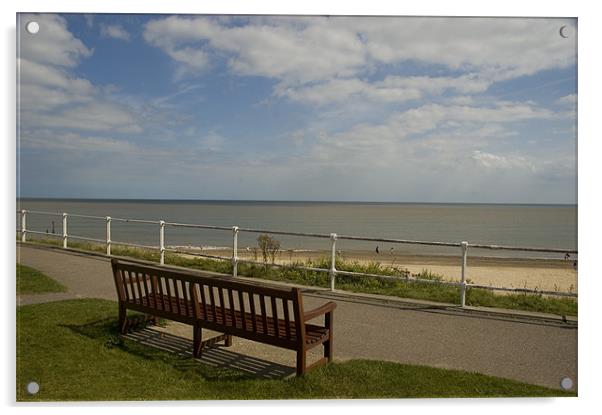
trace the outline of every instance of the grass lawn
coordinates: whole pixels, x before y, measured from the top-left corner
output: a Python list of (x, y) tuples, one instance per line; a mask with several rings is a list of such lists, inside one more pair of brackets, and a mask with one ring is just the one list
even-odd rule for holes
[[(233, 370), (213, 368), (195, 361), (133, 342), (119, 336), (117, 328), (117, 303), (105, 300), (86, 299), (22, 306), (17, 309), (17, 401), (116, 400), (192, 400), (215, 399), (269, 399), (461, 397), (576, 396), (571, 393), (473, 373), (376, 361), (358, 360), (331, 364), (315, 370), (303, 377), (273, 380), (257, 379)], [(38, 395), (28, 395), (25, 389), (30, 380), (41, 385)]]
[(66, 292), (67, 288), (44, 274), (32, 268), (19, 264), (16, 265), (17, 280), (16, 284), (17, 294), (39, 294), (43, 293)]

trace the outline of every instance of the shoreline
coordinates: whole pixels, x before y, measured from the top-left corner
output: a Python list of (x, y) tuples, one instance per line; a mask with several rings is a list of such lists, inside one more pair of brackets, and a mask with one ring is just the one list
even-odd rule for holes
[[(471, 283), (511, 288), (526, 288), (552, 291), (577, 292), (578, 285), (577, 280), (578, 271), (574, 268), (573, 259), (567, 260), (559, 259), (478, 257), (469, 255), (467, 260), (466, 277), (467, 281)], [(461, 273), (461, 256), (396, 254), (384, 253), (377, 254), (373, 251), (359, 250), (338, 251), (340, 258), (347, 262), (356, 262), (363, 265), (377, 262), (381, 265), (409, 271), (414, 274), (426, 271), (441, 275), (447, 280), (459, 282)], [(279, 264), (289, 264), (295, 262), (317, 261), (330, 258), (330, 252), (326, 250), (285, 250), (277, 253), (275, 262)], [(232, 248), (220, 248), (204, 249), (188, 250), (191, 254), (198, 253), (209, 255), (232, 257)], [(258, 249), (255, 254), (252, 250), (239, 249), (238, 254), (239, 259), (262, 262), (262, 255)]]
[[(427, 262), (434, 265), (460, 265), (461, 261), (460, 255), (434, 254), (415, 254), (407, 253), (397, 254), (383, 253), (377, 254), (373, 251), (365, 250), (337, 250), (337, 254), (345, 260), (363, 262), (368, 261), (379, 262), (384, 265), (407, 263), (412, 264)], [(467, 264), (516, 267), (544, 267), (566, 269), (573, 269), (573, 258), (567, 260), (563, 259), (528, 257), (512, 257), (480, 256), (468, 254)], [(282, 263), (288, 263), (292, 260), (315, 260), (325, 258), (330, 259), (331, 254), (329, 250), (321, 249), (287, 249), (278, 251), (275, 262)], [(198, 253), (220, 256), (232, 256), (232, 248), (215, 246), (205, 247), (181, 246), (167, 246), (171, 249), (176, 249), (183, 252)], [(238, 257), (248, 259), (254, 256), (253, 251), (239, 248)], [(261, 252), (257, 249), (257, 260), (261, 262)]]

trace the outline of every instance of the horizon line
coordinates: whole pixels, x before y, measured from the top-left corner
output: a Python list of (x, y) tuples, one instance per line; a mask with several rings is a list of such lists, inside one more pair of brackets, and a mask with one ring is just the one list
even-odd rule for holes
[(559, 205), (578, 206), (577, 202), (570, 203), (554, 202), (539, 203), (531, 202), (445, 202), (439, 201), (435, 202), (419, 201), (372, 201), (350, 200), (300, 200), (264, 199), (188, 199), (166, 198), (162, 199), (154, 198), (107, 198), (65, 197), (48, 197), (27, 196), (23, 197), (16, 197), (17, 200), (57, 200), (90, 201), (121, 201), (142, 202), (146, 201), (151, 202), (208, 202), (212, 203), (219, 202), (236, 202), (259, 203), (339, 203), (358, 204), (362, 203), (367, 204), (445, 204), (468, 205)]

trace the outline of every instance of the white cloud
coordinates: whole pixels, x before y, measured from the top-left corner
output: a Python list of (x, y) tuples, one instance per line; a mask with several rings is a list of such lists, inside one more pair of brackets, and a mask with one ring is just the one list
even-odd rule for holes
[[(66, 20), (60, 16), (47, 14), (20, 15), (20, 39), (17, 63), (19, 80), (19, 107), (21, 130), (44, 129), (48, 128), (103, 132), (140, 133), (142, 129), (132, 111), (126, 106), (112, 100), (110, 96), (111, 89), (93, 85), (89, 80), (72, 75), (73, 69), (82, 58), (88, 57), (93, 53), (68, 30)], [(40, 24), (40, 30), (35, 36), (24, 31), (24, 25), (33, 19)]]
[(541, 70), (567, 66), (575, 63), (575, 44), (559, 36), (558, 29), (561, 25), (575, 25), (573, 20), (562, 21), (555, 19), (501, 18), (434, 18), (428, 17), (400, 19), (388, 17), (372, 19), (354, 18), (343, 18), (344, 24), (364, 34), (369, 54), (376, 60), (387, 63), (409, 60), (439, 64), (456, 69), (478, 68), (480, 72), (490, 74), (502, 79), (531, 74)]
[(577, 104), (577, 94), (570, 94), (557, 99), (555, 102), (560, 105), (565, 106), (571, 107)]
[(88, 131), (101, 131), (108, 132), (112, 131), (126, 133), (139, 133), (143, 131), (131, 114), (125, 109), (116, 104), (105, 102), (93, 101), (86, 105), (66, 108), (52, 114), (38, 113), (30, 116), (24, 115), (23, 120), (26, 124), (49, 128), (64, 128)]
[[(490, 79), (500, 80), (534, 73), (541, 70), (568, 66), (575, 63), (575, 44), (557, 35), (560, 24), (573, 25), (573, 20), (509, 18), (471, 18), (319, 17), (283, 17), (245, 18), (221, 20), (209, 17), (191, 17), (173, 16), (151, 21), (145, 26), (144, 37), (149, 43), (159, 47), (180, 63), (190, 66), (180, 51), (198, 51), (205, 58), (210, 54), (218, 55), (225, 51), (230, 69), (239, 74), (264, 76), (280, 80), (287, 85), (328, 80), (334, 78), (355, 77), (375, 64), (392, 64), (413, 61), (479, 73)], [(205, 68), (208, 62), (194, 60), (198, 68)]]
[(24, 59), (17, 59), (17, 63), (20, 75), (19, 82), (19, 94), (21, 111), (25, 112), (32, 111), (50, 111), (60, 106), (77, 103), (87, 102), (91, 100), (95, 92), (94, 86), (86, 79), (72, 77), (63, 68), (46, 65)]
[(497, 155), (476, 150), (472, 155), (472, 159), (476, 161), (481, 166), (492, 169), (500, 169), (504, 170), (513, 169), (527, 169), (533, 172), (536, 170), (534, 163), (521, 156), (511, 155), (503, 156), (505, 155)]
[(101, 24), (100, 29), (101, 36), (117, 39), (128, 41), (130, 40), (130, 34), (120, 25), (111, 25)]
[(93, 153), (100, 152), (132, 153), (138, 150), (135, 145), (127, 141), (104, 137), (93, 136), (89, 136), (73, 133), (56, 134), (55, 132), (48, 130), (38, 130), (35, 132), (27, 132), (22, 135), (21, 140), (23, 148), (28, 148), (65, 151), (74, 152), (89, 152)]
[(366, 100), (385, 103), (396, 102), (403, 102), (422, 98), (426, 95), (439, 95), (449, 90), (459, 93), (473, 93), (485, 91), (491, 83), (472, 74), (456, 77), (444, 77), (414, 76), (410, 77), (390, 76), (381, 81), (369, 82), (356, 79), (336, 79), (313, 85), (289, 86), (283, 84), (277, 85), (274, 92), (276, 96), (285, 96), (291, 100), (321, 105), (333, 103), (342, 103), (351, 99)]
[(515, 135), (515, 131), (504, 127), (524, 120), (553, 118), (554, 113), (546, 109), (536, 107), (531, 104), (500, 101), (489, 107), (454, 105), (429, 104), (392, 115), (382, 123), (360, 123), (337, 133), (315, 132), (316, 140), (310, 151), (310, 158), (349, 167), (355, 166), (360, 158), (364, 162), (382, 166), (395, 164), (402, 160), (421, 158), (432, 161), (438, 159), (435, 153), (444, 154), (447, 159), (458, 153), (459, 158), (469, 150), (483, 145), (483, 138), (502, 138)]
[[(66, 67), (72, 67), (78, 64), (80, 59), (91, 56), (93, 51), (89, 49), (78, 39), (73, 36), (67, 29), (67, 24), (64, 18), (60, 16), (51, 14), (24, 14), (19, 16), (19, 57), (28, 61), (34, 61), (43, 64), (48, 64)], [(40, 29), (38, 33), (33, 35), (28, 33), (25, 29), (26, 24), (30, 21), (35, 21), (39, 23)]]

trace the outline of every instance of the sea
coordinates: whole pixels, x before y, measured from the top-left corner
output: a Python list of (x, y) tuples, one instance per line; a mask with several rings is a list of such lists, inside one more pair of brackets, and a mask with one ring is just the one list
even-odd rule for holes
[[(322, 234), (331, 234), (424, 241), (455, 242), (466, 241), (470, 243), (577, 250), (577, 205), (405, 203), (264, 201), (137, 200), (103, 199), (41, 199), (25, 198), (16, 200), (18, 209), (56, 213), (50, 216), (31, 212), (27, 216), (27, 229), (45, 233), (50, 237), (62, 235), (62, 213), (129, 219), (136, 219), (207, 225)], [(167, 226), (165, 230), (165, 246), (180, 249), (194, 247), (209, 250), (232, 246), (232, 231), (227, 231)], [(370, 250), (388, 253), (419, 255), (458, 255), (460, 247), (450, 247), (338, 240), (337, 250)], [(111, 221), (111, 239), (116, 242), (124, 242), (155, 246), (159, 245), (159, 225)], [(69, 216), (67, 234), (105, 240), (106, 220)], [(274, 235), (283, 250), (328, 250), (331, 242), (326, 238)], [(516, 251), (486, 250), (472, 248), (470, 255), (501, 257), (554, 258), (562, 259), (565, 254)], [(240, 232), (238, 245), (240, 249), (257, 246), (258, 233)], [(16, 227), (20, 228), (20, 215), (16, 213)]]

